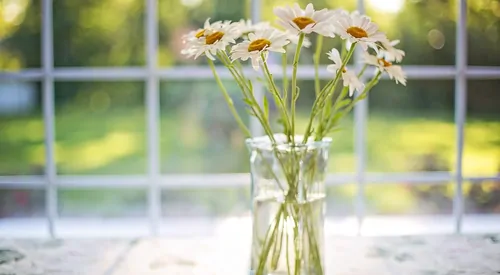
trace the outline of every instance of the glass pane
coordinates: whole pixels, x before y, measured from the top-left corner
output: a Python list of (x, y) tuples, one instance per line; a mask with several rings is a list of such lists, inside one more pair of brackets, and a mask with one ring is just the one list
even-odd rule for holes
[(500, 80), (491, 80), (487, 81), (468, 81), (467, 109), (467, 118), (465, 128), (465, 134), (463, 164), (463, 174), (473, 176), (488, 176), (500, 174), (500, 110), (497, 105), (500, 101), (500, 94), (498, 88), (500, 85)]
[(488, 180), (490, 181), (472, 181), (463, 183), (464, 207), (464, 212), (467, 214), (500, 214), (500, 181)]
[(147, 215), (146, 190), (136, 189), (75, 189), (69, 190), (58, 190), (59, 214), (64, 217), (100, 217), (104, 218), (115, 217), (143, 217)]
[(0, 175), (36, 175), (44, 173), (45, 158), (44, 141), (44, 129), (41, 111), (41, 95), (39, 83), (21, 82), (12, 82), (0, 82)]
[(59, 174), (137, 174), (144, 173), (146, 169), (145, 115), (144, 104), (143, 83), (137, 82), (95, 82), (91, 83), (69, 82), (60, 82), (55, 84), (56, 124), (56, 150), (57, 170)]
[(2, 218), (22, 218), (45, 217), (45, 191), (43, 190), (10, 189), (0, 189), (0, 222)]
[(21, 1), (9, 0), (0, 1), (0, 70), (16, 70), (26, 68), (41, 67), (41, 1), (37, 0), (25, 0)]
[(140, 0), (129, 0), (123, 1), (105, 0), (72, 1), (58, 0), (53, 0), (54, 50), (54, 66), (131, 66), (144, 64), (145, 60), (144, 1)]
[(483, 0), (479, 1), (468, 1), (467, 25), (468, 37), (468, 63), (471, 65), (475, 65), (500, 66), (500, 2), (491, 0)]
[(401, 42), (398, 47), (406, 51), (406, 57), (403, 61), (403, 64), (436, 65), (453, 65), (455, 61), (456, 17), (455, 13), (456, 7), (455, 1), (427, 0), (414, 0), (410, 1), (400, 0), (367, 0), (367, 13), (375, 22), (379, 24), (380, 29), (384, 31), (391, 40), (399, 39)]
[(165, 217), (178, 217), (182, 218), (191, 217), (213, 217), (236, 216), (248, 215), (250, 210), (250, 185), (247, 187), (207, 188), (174, 189), (162, 190), (162, 215)]
[(347, 184), (341, 185), (327, 186), (326, 193), (326, 216), (351, 216), (355, 215), (355, 200), (357, 192), (357, 188), (356, 184)]
[(413, 214), (417, 215), (442, 214), (451, 214), (452, 210), (454, 191), (454, 185), (450, 183), (430, 184), (408, 184), (404, 183), (390, 184), (383, 184), (370, 184), (365, 187), (366, 209), (368, 215), (409, 215)]
[(238, 21), (242, 18), (247, 18), (246, 12), (247, 8), (247, 1), (240, 0), (159, 0), (159, 66), (172, 66), (182, 64), (195, 64), (206, 63), (204, 58), (198, 58), (197, 60), (187, 59), (180, 54), (183, 45), (181, 39), (182, 36), (192, 30), (195, 30), (201, 27), (207, 18), (211, 18), (211, 23), (220, 20), (227, 20)]
[[(205, 81), (171, 81), (161, 83), (161, 172), (166, 173), (224, 173), (249, 171), (248, 156), (244, 140), (245, 137), (232, 116), (215, 81), (209, 80)], [(226, 82), (226, 87), (233, 100), (236, 107), (242, 118), (248, 126), (249, 117), (246, 113), (244, 104), (241, 98), (239, 89), (234, 82)]]
[(454, 170), (456, 134), (454, 122), (454, 85), (452, 80), (427, 80), (425, 81), (409, 81), (407, 87), (397, 85), (391, 81), (382, 81), (370, 92), (368, 126), (367, 132), (368, 170), (379, 172), (438, 171)]

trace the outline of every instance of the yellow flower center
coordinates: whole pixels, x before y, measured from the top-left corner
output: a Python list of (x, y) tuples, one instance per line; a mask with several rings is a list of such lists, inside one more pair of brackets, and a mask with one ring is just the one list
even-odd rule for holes
[(317, 23), (314, 20), (308, 17), (297, 17), (292, 20), (301, 30), (305, 28), (307, 26), (311, 24)]
[(195, 36), (196, 38), (200, 38), (204, 36), (205, 30), (203, 29), (201, 30), (195, 34)]
[(354, 37), (359, 39), (360, 38), (364, 38), (368, 37), (368, 36), (367, 32), (363, 29), (358, 27), (352, 26), (354, 27), (349, 27), (346, 31), (346, 32)]
[(272, 44), (271, 43), (269, 40), (260, 38), (262, 39), (258, 39), (251, 42), (248, 47), (248, 52), (257, 51), (261, 51), (267, 47), (268, 47)]
[(347, 72), (346, 68), (343, 68), (342, 71), (342, 73), (346, 73)]
[(386, 59), (381, 58), (379, 60), (378, 58), (378, 63), (384, 67), (388, 67), (392, 66), (392, 63), (385, 60)]
[(224, 33), (218, 31), (206, 36), (206, 38), (205, 43), (209, 45), (213, 44), (220, 40), (224, 35)]

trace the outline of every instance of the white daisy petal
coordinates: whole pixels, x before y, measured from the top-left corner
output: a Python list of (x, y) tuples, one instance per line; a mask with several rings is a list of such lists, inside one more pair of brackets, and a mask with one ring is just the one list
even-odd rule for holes
[(333, 22), (331, 22), (331, 18), (333, 15), (332, 11), (324, 9), (316, 12), (312, 4), (308, 4), (304, 10), (296, 3), (292, 6), (278, 7), (274, 9), (274, 13), (278, 18), (277, 23), (290, 32), (296, 34), (303, 33), (308, 34), (314, 32), (325, 36), (334, 37), (334, 31)]

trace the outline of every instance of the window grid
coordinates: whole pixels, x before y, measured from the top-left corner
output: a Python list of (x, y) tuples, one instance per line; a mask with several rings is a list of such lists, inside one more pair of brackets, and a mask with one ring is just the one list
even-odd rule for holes
[[(52, 237), (56, 237), (55, 222), (57, 218), (57, 187), (79, 187), (89, 188), (98, 187), (125, 188), (134, 187), (148, 188), (148, 212), (151, 234), (157, 234), (161, 215), (161, 190), (172, 188), (235, 186), (244, 186), (248, 184), (248, 174), (172, 175), (160, 175), (159, 136), (159, 79), (208, 79), (212, 77), (209, 68), (192, 66), (164, 69), (159, 69), (157, 63), (158, 35), (157, 0), (146, 0), (146, 17), (145, 21), (146, 35), (146, 67), (96, 68), (53, 68), (53, 33), (52, 0), (43, 0), (42, 9), (42, 69), (26, 69), (16, 73), (0, 73), (0, 79), (42, 80), (45, 157), (46, 168), (44, 176), (0, 176), (0, 186), (16, 188), (46, 189), (47, 226)], [(132, 79), (145, 81), (146, 89), (145, 95), (147, 134), (147, 176), (58, 176), (54, 151), (55, 131), (54, 80), (94, 80), (96, 79), (113, 80)], [(456, 7), (458, 16), (457, 23), (456, 66), (404, 66), (409, 79), (455, 79), (455, 99), (456, 147), (457, 151), (455, 173), (445, 172), (399, 173), (366, 173), (366, 150), (365, 133), (368, 111), (368, 100), (363, 101), (355, 107), (355, 136), (356, 172), (352, 174), (340, 174), (328, 175), (327, 185), (339, 185), (355, 181), (359, 184), (356, 199), (356, 213), (358, 220), (358, 234), (360, 234), (365, 210), (364, 185), (369, 184), (406, 181), (411, 184), (448, 182), (455, 181), (456, 187), (453, 203), (453, 216), (455, 224), (455, 232), (460, 233), (462, 224), (463, 208), (462, 181), (478, 182), (484, 180), (500, 180), (500, 177), (462, 177), (462, 162), (466, 113), (467, 79), (500, 79), (500, 67), (467, 66), (466, 0), (459, 0)], [(251, 0), (250, 16), (255, 23), (260, 20), (261, 0)], [(304, 70), (298, 72), (299, 79), (313, 79), (312, 66), (303, 66)], [(262, 133), (257, 121), (252, 118), (250, 127), (254, 135)], [(263, 86), (256, 86), (256, 96), (262, 100), (263, 96)], [(357, 0), (358, 9), (364, 12), (364, 0)], [(221, 78), (230, 78), (230, 74), (220, 68)], [(325, 80), (328, 76), (326, 71), (320, 71), (320, 77)], [(275, 78), (282, 77), (281, 70), (276, 70)], [(360, 60), (359, 51), (355, 56), (356, 65)]]

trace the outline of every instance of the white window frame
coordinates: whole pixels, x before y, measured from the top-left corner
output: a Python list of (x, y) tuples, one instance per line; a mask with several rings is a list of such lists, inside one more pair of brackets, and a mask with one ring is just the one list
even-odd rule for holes
[[(58, 188), (148, 188), (148, 216), (150, 233), (154, 235), (158, 234), (161, 218), (161, 189), (231, 186), (248, 186), (249, 178), (247, 174), (177, 174), (162, 175), (160, 171), (159, 140), (159, 80), (172, 80), (212, 79), (211, 71), (207, 67), (195, 66), (185, 66), (170, 68), (159, 68), (157, 64), (158, 36), (158, 0), (144, 0), (146, 4), (145, 28), (146, 32), (146, 65), (141, 67), (97, 68), (54, 68), (53, 41), (53, 0), (42, 0), (42, 69), (26, 69), (14, 73), (0, 72), (0, 80), (42, 81), (45, 154), (45, 176), (0, 176), (0, 188), (44, 189), (46, 193), (46, 212), (48, 230), (51, 237), (56, 237), (55, 223), (58, 219), (58, 207), (57, 192)], [(57, 174), (54, 145), (55, 135), (54, 81), (94, 81), (96, 80), (140, 80), (146, 83), (145, 95), (147, 134), (147, 174), (140, 176), (62, 176)], [(464, 137), (464, 127), (466, 115), (467, 79), (500, 79), (500, 67), (467, 66), (467, 37), (466, 24), (467, 0), (459, 0), (456, 7), (458, 16), (456, 30), (456, 66), (403, 66), (410, 79), (455, 79), (456, 164), (454, 173), (446, 172), (370, 173), (366, 172), (366, 142), (365, 137), (368, 112), (368, 100), (362, 101), (354, 109), (355, 129), (354, 138), (356, 162), (355, 173), (328, 175), (327, 184), (332, 185), (356, 182), (358, 187), (356, 202), (356, 214), (358, 222), (358, 233), (360, 235), (365, 214), (365, 185), (380, 183), (439, 184), (452, 182), (456, 184), (453, 207), (454, 231), (459, 234), (462, 230), (462, 217), (464, 212), (462, 190), (463, 181), (480, 182), (486, 180), (500, 180), (500, 176), (482, 177), (464, 177), (462, 168)], [(261, 0), (251, 0), (251, 18), (256, 22), (260, 20)], [(313, 68), (308, 66), (297, 75), (301, 79), (313, 79)], [(257, 120), (252, 118), (250, 128), (254, 134), (262, 134)], [(231, 79), (230, 74), (220, 68), (221, 79)], [(256, 96), (262, 99), (263, 91), (261, 86), (256, 86)], [(358, 9), (364, 13), (364, 0), (357, 0)], [(325, 80), (328, 76), (324, 70), (319, 76)], [(359, 51), (355, 56), (356, 62), (360, 60)], [(279, 69), (274, 76), (281, 77)]]

